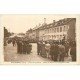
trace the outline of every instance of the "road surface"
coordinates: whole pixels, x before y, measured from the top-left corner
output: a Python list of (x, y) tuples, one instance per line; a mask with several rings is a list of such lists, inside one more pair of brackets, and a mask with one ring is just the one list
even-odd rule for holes
[(12, 44), (8, 44), (5, 48), (4, 53), (4, 60), (8, 62), (19, 62), (17, 61), (22, 62), (30, 62), (30, 61), (34, 62), (38, 62), (42, 61), (40, 62), (45, 61), (49, 61), (47, 62), (52, 61), (46, 58), (44, 58), (39, 55), (37, 55), (37, 45), (36, 44), (32, 44), (32, 50), (30, 54), (18, 54), (17, 51), (17, 46), (12, 47), (14, 46)]
[[(5, 48), (4, 53), (4, 61), (9, 62), (55, 62), (50, 59), (41, 57), (40, 55), (37, 55), (37, 44), (34, 44), (33, 42), (32, 46), (32, 50), (30, 54), (18, 54), (17, 51), (17, 46), (12, 47), (14, 46), (12, 44), (8, 44)], [(71, 57), (67, 57), (69, 58), (65, 57), (65, 61), (71, 61)]]

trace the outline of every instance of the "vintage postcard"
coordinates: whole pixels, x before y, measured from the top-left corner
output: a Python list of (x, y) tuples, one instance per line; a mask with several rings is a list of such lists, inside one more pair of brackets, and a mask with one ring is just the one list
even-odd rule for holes
[(0, 15), (1, 34), (2, 34), (1, 38), (2, 44), (1, 42), (2, 51), (1, 49), (2, 53), (0, 55), (0, 64), (80, 64), (79, 44), (79, 33), (78, 35), (80, 28), (80, 15), (78, 14), (29, 14), (3, 14), (5, 15)]

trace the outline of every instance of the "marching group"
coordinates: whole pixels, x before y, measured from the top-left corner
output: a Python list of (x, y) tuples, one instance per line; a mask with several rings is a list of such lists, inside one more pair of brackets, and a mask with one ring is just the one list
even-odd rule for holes
[(48, 42), (38, 42), (37, 45), (37, 51), (38, 55), (41, 55), (43, 57), (49, 58), (54, 61), (65, 61), (65, 57), (69, 58), (67, 57), (71, 56), (71, 60), (74, 61), (76, 61), (76, 45), (75, 41), (69, 42), (65, 41), (67, 42), (59, 41), (61, 42), (57, 41), (51, 41), (53, 42), (46, 41)]
[[(76, 42), (74, 41), (69, 42), (65, 41), (50, 41), (52, 42), (47, 41), (43, 42), (45, 41), (38, 41), (37, 44), (37, 54), (45, 58), (48, 58), (54, 61), (65, 61), (65, 57), (69, 58), (67, 57), (71, 56), (71, 60), (74, 61), (76, 61)], [(24, 40), (15, 40), (13, 39), (12, 41), (8, 41), (8, 44), (12, 42), (13, 46), (17, 45), (17, 53), (22, 54), (30, 54), (32, 49), (32, 46), (30, 42), (29, 43), (29, 39), (28, 41)]]
[(32, 47), (32, 46), (29, 42), (29, 41), (18, 39), (19, 40), (15, 39), (11, 39), (13, 40), (8, 40), (8, 44), (12, 43), (13, 47), (17, 46), (17, 53), (20, 54), (27, 54), (25, 53), (30, 54), (31, 53)]
[(17, 41), (17, 53), (23, 54), (21, 53), (25, 54), (28, 53), (26, 54), (30, 54), (32, 49), (32, 45), (27, 41)]

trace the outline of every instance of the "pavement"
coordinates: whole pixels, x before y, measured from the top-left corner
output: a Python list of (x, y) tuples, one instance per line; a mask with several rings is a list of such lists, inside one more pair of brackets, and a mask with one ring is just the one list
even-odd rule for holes
[[(17, 46), (12, 47), (14, 46), (11, 44), (9, 44), (5, 47), (4, 52), (4, 61), (7, 62), (55, 62), (50, 59), (41, 57), (40, 55), (37, 55), (37, 44), (33, 43), (32, 46), (32, 50), (30, 54), (21, 54), (17, 53)], [(69, 61), (71, 61), (71, 57), (69, 56), (70, 57), (65, 57), (65, 61), (71, 62)]]
[(9, 44), (5, 47), (4, 52), (4, 61), (9, 62), (41, 62), (45, 61), (49, 62), (50, 60), (46, 58), (41, 57), (40, 55), (37, 55), (37, 44), (32, 44), (32, 50), (30, 54), (18, 54), (17, 51), (17, 46), (14, 46), (14, 48), (12, 44)]

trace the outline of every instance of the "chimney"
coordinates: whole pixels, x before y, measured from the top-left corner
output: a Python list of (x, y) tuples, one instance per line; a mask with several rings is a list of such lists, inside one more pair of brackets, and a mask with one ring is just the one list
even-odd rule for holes
[(40, 22), (39, 25), (40, 26), (41, 26)]
[(44, 24), (46, 24), (46, 18), (44, 18)]
[(55, 22), (55, 20), (53, 20), (53, 25)]

